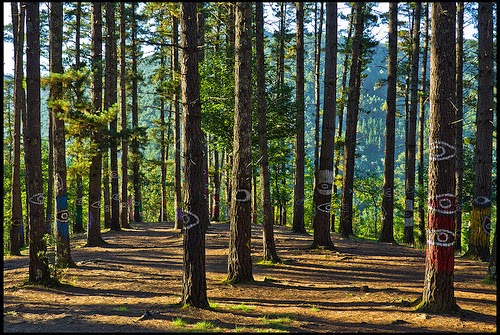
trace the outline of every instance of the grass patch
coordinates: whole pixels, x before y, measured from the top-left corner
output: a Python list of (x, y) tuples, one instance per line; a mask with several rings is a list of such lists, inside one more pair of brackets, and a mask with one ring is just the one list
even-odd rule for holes
[(209, 300), (209, 307), (212, 309), (218, 309), (220, 308), (220, 304), (216, 302), (210, 302)]
[(186, 327), (187, 323), (181, 318), (178, 317), (172, 320), (172, 325), (179, 328), (183, 328)]
[(202, 332), (213, 331), (213, 332), (217, 331), (217, 327), (212, 323), (208, 321), (201, 321), (196, 323), (195, 323), (192, 328), (195, 331)]
[(124, 306), (117, 306), (119, 307), (115, 307), (111, 310), (122, 312), (127, 312), (129, 311), (128, 307)]
[(288, 323), (289, 324), (294, 321), (293, 317), (288, 314), (285, 314), (281, 315), (276, 315), (271, 317), (267, 316), (259, 318), (257, 319), (260, 321), (265, 325), (269, 326), (275, 330), (287, 330), (289, 327)]
[(237, 310), (245, 312), (250, 312), (254, 310), (255, 308), (255, 306), (248, 306), (242, 303), (241, 304), (234, 306), (227, 306), (227, 309), (230, 310)]

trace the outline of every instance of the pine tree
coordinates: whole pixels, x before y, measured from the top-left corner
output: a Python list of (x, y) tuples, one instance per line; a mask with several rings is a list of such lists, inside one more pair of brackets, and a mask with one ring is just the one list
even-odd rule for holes
[(251, 215), (252, 211), (251, 204), (251, 165), (252, 153), (251, 149), (252, 119), (252, 106), (251, 101), (252, 87), (251, 83), (252, 65), (252, 2), (236, 2), (235, 7), (235, 99), (234, 122), (233, 153), (232, 185), (231, 189), (233, 193), (231, 198), (230, 215), (230, 233), (227, 281), (235, 283), (253, 281), (251, 251)]
[(201, 108), (198, 72), (197, 23), (196, 12), (196, 3), (181, 3), (180, 19), (181, 27), (181, 55), (182, 97), (184, 118), (183, 119), (183, 133), (184, 181), (184, 209), (183, 214), (184, 232), (183, 243), (184, 247), (183, 266), (183, 285), (181, 301), (182, 305), (191, 305), (196, 307), (209, 308), (206, 289), (205, 256), (205, 233), (206, 223), (209, 219), (207, 202), (203, 199), (204, 169), (203, 147), (202, 143), (204, 136), (201, 126)]
[(430, 93), (429, 140), (428, 205), (428, 224), (425, 267), (424, 288), (421, 301), (417, 307), (418, 311), (438, 313), (450, 313), (460, 309), (456, 303), (453, 286), (455, 226), (456, 198), (454, 194), (455, 190), (455, 133), (454, 124), (449, 121), (454, 119), (455, 113), (454, 107), (456, 78), (455, 73), (455, 39), (456, 7), (455, 3), (432, 3), (431, 64)]

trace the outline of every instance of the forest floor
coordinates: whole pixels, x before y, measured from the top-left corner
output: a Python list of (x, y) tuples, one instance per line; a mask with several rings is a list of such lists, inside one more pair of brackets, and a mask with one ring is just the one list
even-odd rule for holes
[(229, 237), (229, 223), (212, 223), (206, 236), (206, 260), (207, 294), (211, 308), (179, 307), (182, 283), (182, 236), (172, 223), (132, 223), (133, 229), (103, 232), (102, 236), (110, 244), (104, 247), (83, 247), (87, 239), (83, 233), (72, 238), (72, 258), (79, 267), (62, 270), (58, 279), (65, 285), (49, 288), (25, 284), (28, 274), (28, 256), (4, 256), (3, 280), (4, 286), (4, 332), (91, 333), (116, 332), (333, 332), (419, 332), (497, 333), (497, 283), (486, 283), (487, 263), (456, 257), (454, 279), (455, 297), (462, 312), (451, 315), (440, 315), (418, 312), (410, 304), (422, 295), (424, 274), (424, 251), (404, 246), (357, 239), (343, 239), (333, 232), (332, 237), (336, 250), (309, 249), (313, 236), (294, 234), (289, 227), (274, 226), (277, 251), (283, 262), (275, 265), (260, 264), (262, 245), (262, 231), (260, 226), (252, 225), (252, 250), (254, 283), (231, 285), (223, 284), (227, 271), (227, 252)]

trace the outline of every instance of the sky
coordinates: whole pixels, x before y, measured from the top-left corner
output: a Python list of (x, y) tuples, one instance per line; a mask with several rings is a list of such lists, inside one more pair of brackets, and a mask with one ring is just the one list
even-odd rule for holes
[[(13, 55), (13, 48), (12, 44), (4, 42), (3, 55), (3, 72), (12, 74), (14, 66)], [(384, 40), (387, 36), (387, 24), (380, 24), (376, 31), (372, 31), (373, 36), (378, 40)], [(11, 23), (11, 15), (10, 2), (3, 2), (3, 24)], [(470, 25), (466, 25), (464, 33), (464, 38), (469, 39), (474, 38), (473, 35), (475, 33), (475, 29), (472, 24), (468, 24)], [(376, 9), (381, 12), (388, 12), (388, 2), (380, 2)], [(344, 3), (339, 3), (338, 8), (339, 12), (345, 13), (350, 8)], [(346, 29), (348, 22), (343, 20), (339, 20), (339, 29)], [(323, 25), (323, 29), (325, 29), (325, 25)], [(269, 22), (273, 20), (267, 20)]]

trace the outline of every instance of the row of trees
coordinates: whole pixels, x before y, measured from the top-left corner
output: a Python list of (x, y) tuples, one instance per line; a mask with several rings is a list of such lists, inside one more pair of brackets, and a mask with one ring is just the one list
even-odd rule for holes
[[(271, 203), (271, 174), (275, 173), (275, 194), (288, 166), (276, 158), (292, 143), (294, 152), (293, 212), (292, 231), (306, 233), (304, 206), (305, 188), (304, 3), (295, 3), (295, 85), (285, 85), (285, 75), (291, 71), (285, 67), (286, 25), (282, 14), (274, 70), (266, 61), (263, 4), (240, 2), (215, 5), (216, 33), (205, 31), (206, 6), (201, 3), (149, 3), (142, 13), (161, 18), (153, 38), (147, 42), (154, 47), (159, 66), (155, 75), (160, 116), (161, 188), (159, 221), (166, 221), (166, 170), (169, 142), (174, 150), (175, 227), (184, 231), (184, 269), (182, 303), (207, 308), (204, 235), (211, 217), (218, 220), (220, 199), (219, 150), (224, 153), (231, 169), (226, 191), (231, 229), (228, 264), (228, 282), (253, 281), (250, 242), (253, 203), (257, 200), (256, 170), (258, 161), (262, 209), (264, 260), (279, 261), (273, 238), (274, 214)], [(142, 198), (152, 196), (141, 189), (139, 162), (146, 129), (139, 127), (138, 64), (141, 54), (135, 4), (95, 3), (90, 3), (90, 71), (80, 61), (81, 4), (77, 3), (71, 15), (76, 16), (74, 54), (68, 53), (72, 67), (64, 71), (63, 42), (64, 3), (49, 3), (50, 75), (45, 79), (51, 92), (48, 100), (51, 142), (49, 184), (47, 212), (54, 215), (54, 235), (57, 266), (74, 266), (70, 252), (66, 143), (79, 146), (70, 167), (75, 169), (77, 188), (76, 205), (81, 214), (83, 177), (88, 172), (87, 246), (105, 245), (100, 232), (103, 226), (112, 229), (130, 228), (130, 221), (142, 221)], [(460, 149), (461, 98), (459, 94), (461, 41), (456, 39), (456, 17), (461, 18), (463, 6), (447, 3), (426, 4), (420, 101), (418, 86), (420, 26), (422, 4), (416, 3), (411, 6), (413, 21), (407, 108), (405, 242), (413, 245), (413, 212), (415, 196), (417, 107), (420, 102), (419, 188), (423, 189), (424, 126), (427, 80), (427, 47), (430, 38), (430, 93), (428, 181), (428, 225), (420, 218), (422, 243), (427, 244), (426, 275), (421, 309), (448, 311), (457, 308), (453, 294), (453, 262), (460, 221), (461, 170)], [(335, 179), (342, 178), (339, 233), (346, 237), (353, 236), (353, 203), (356, 157), (357, 129), (363, 73), (368, 66), (372, 41), (365, 30), (373, 22), (372, 3), (353, 3), (347, 42), (350, 53), (345, 54), (340, 87), (337, 78), (338, 32), (336, 3), (326, 3), (326, 32), (324, 68), (323, 114), (319, 113), (322, 3), (315, 47), (316, 131), (313, 208), (313, 246), (335, 249), (330, 233), (335, 223), (331, 205), (337, 191)], [(45, 220), (40, 127), (40, 11), (38, 3), (22, 6), (12, 2), (15, 55), (14, 116), (10, 244), (11, 254), (21, 254), (23, 231), (20, 151), (22, 122), (30, 260), (30, 281), (47, 282), (50, 278), (46, 236), (50, 235), (52, 222)], [(475, 195), (468, 255), (489, 261), (492, 194), (493, 53), (492, 3), (480, 3), (478, 11), (479, 53)], [(386, 132), (383, 188), (381, 242), (394, 242), (394, 183), (395, 119), (397, 111), (398, 5), (390, 2)], [(293, 142), (283, 142), (275, 135), (281, 125), (266, 121), (283, 119), (291, 109)], [(209, 165), (208, 142), (214, 147), (215, 202), (210, 212), (208, 189)], [(23, 90), (24, 10), (26, 14), (26, 99)], [(202, 91), (203, 72), (215, 78), (214, 92)], [(117, 50), (116, 12), (120, 14), (120, 60)], [(343, 165), (335, 138), (341, 138), (344, 125)], [(286, 206), (277, 202), (280, 222), (285, 223)], [(130, 205), (128, 193), (128, 176), (132, 176), (133, 200)], [(252, 136), (253, 110), (257, 117), (257, 136)], [(102, 58), (103, 30), (105, 34), (105, 65)], [(284, 13), (287, 3), (278, 3), (279, 12)], [(118, 171), (118, 151), (121, 155), (121, 175)], [(128, 108), (132, 114), (132, 128), (128, 122)], [(253, 21), (255, 25), (255, 52), (253, 48)], [(276, 86), (268, 84), (271, 72)], [(117, 130), (119, 111), (122, 130)], [(91, 90), (84, 89), (89, 77)], [(222, 22), (226, 30), (222, 43)], [(173, 139), (170, 131), (173, 122)]]

